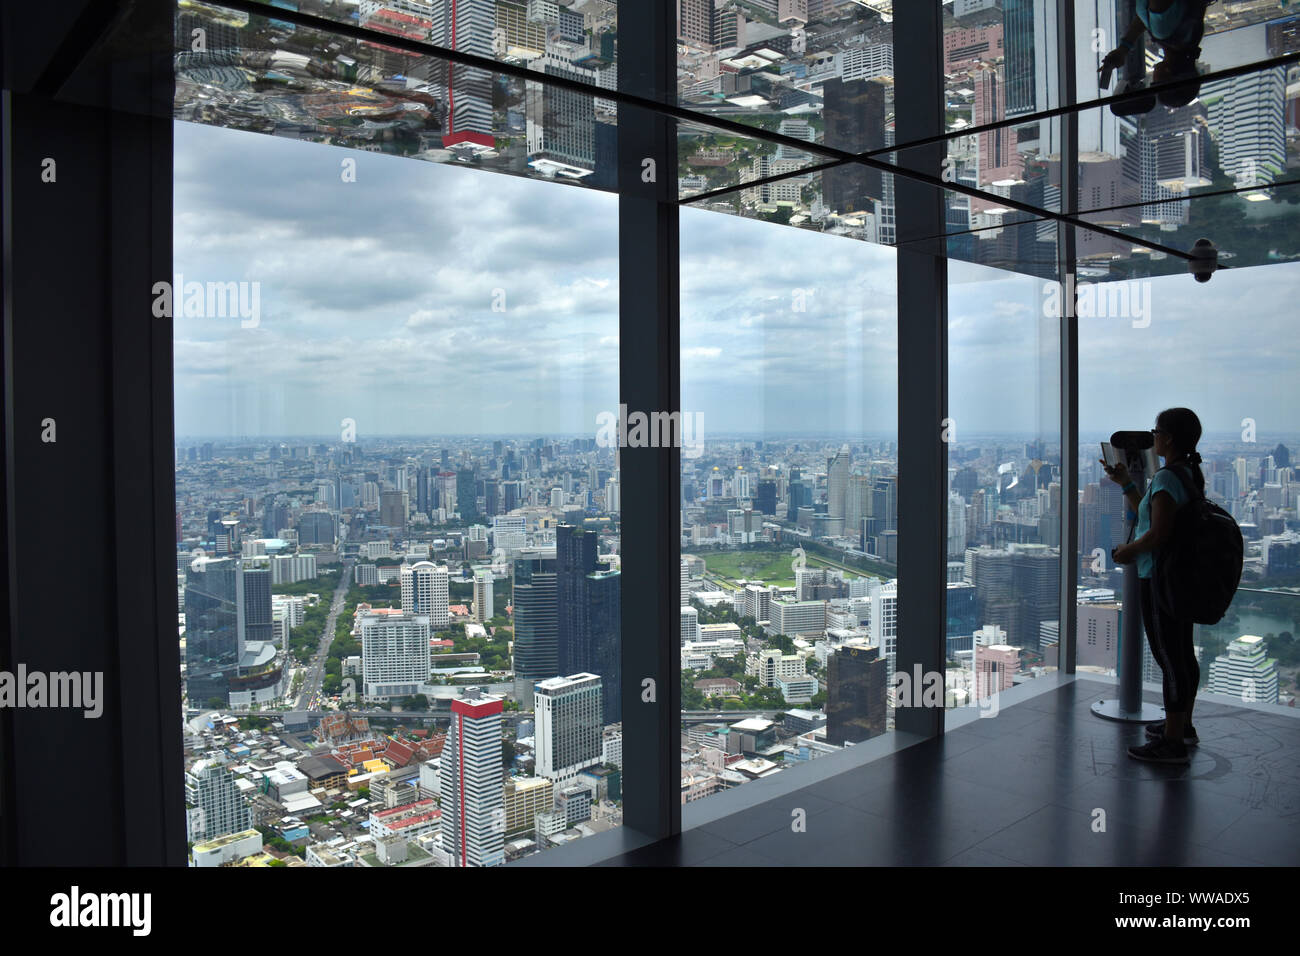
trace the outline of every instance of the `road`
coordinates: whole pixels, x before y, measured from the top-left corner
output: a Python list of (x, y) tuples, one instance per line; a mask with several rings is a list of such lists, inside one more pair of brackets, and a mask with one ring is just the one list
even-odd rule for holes
[(346, 558), (343, 563), (340, 576), (318, 647), (307, 667), (307, 673), (302, 686), (302, 691), (295, 703), (295, 708), (299, 710), (313, 710), (318, 703), (329, 649), (334, 637), (337, 618), (343, 609), (346, 596), (351, 585), (353, 558)]

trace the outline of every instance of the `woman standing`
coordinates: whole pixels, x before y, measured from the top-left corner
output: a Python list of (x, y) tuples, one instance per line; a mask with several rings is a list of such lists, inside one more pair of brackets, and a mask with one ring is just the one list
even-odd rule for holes
[(1150, 580), (1158, 553), (1172, 535), (1177, 509), (1190, 499), (1180, 472), (1203, 494), (1205, 482), (1199, 466), (1202, 457), (1194, 450), (1203, 432), (1198, 417), (1188, 408), (1170, 408), (1160, 413), (1152, 430), (1155, 453), (1165, 459), (1166, 465), (1155, 474), (1145, 494), (1141, 497), (1123, 462), (1112, 468), (1102, 463), (1109, 478), (1119, 484), (1131, 509), (1137, 510), (1137, 522), (1134, 540), (1113, 550), (1113, 559), (1120, 564), (1137, 563), (1142, 617), (1152, 654), (1163, 672), (1163, 691), (1166, 720), (1148, 725), (1146, 731), (1149, 743), (1127, 749), (1130, 756), (1147, 762), (1188, 764), (1188, 747), (1199, 743), (1190, 719), (1201, 672), (1193, 648), (1193, 621), (1174, 618), (1158, 607)]

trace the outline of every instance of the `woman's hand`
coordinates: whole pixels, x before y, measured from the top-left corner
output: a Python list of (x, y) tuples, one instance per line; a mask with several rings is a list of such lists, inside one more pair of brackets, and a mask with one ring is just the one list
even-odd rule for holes
[(1121, 462), (1113, 467), (1106, 464), (1104, 460), (1098, 459), (1106, 473), (1108, 478), (1117, 484), (1122, 488), (1130, 482), (1131, 478), (1125, 463)]
[(1136, 559), (1136, 554), (1133, 552), (1131, 544), (1125, 544), (1117, 547), (1112, 550), (1112, 558), (1117, 565), (1125, 565), (1133, 563)]
[(1125, 65), (1129, 51), (1122, 47), (1117, 47), (1108, 53), (1101, 62), (1101, 68), (1108, 68), (1113, 70), (1121, 68)]

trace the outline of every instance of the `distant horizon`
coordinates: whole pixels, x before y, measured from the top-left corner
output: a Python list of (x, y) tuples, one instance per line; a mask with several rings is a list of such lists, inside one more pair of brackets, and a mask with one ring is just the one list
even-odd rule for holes
[[(347, 443), (362, 445), (369, 440), (400, 441), (435, 441), (441, 439), (461, 440), (478, 438), (492, 440), (545, 438), (568, 440), (596, 437), (594, 429), (591, 433), (550, 431), (538, 432), (485, 432), (409, 434), (397, 433), (375, 433), (369, 436), (358, 435), (356, 441)], [(795, 441), (818, 439), (857, 441), (898, 441), (897, 435), (889, 433), (808, 432), (799, 434), (731, 431), (703, 437), (704, 444), (734, 439), (768, 441)], [(307, 441), (334, 445), (343, 444), (335, 434), (316, 434), (216, 435), (175, 435), (175, 444), (188, 444), (205, 441), (242, 442)], [(1250, 443), (1240, 441), (1240, 430), (1204, 433), (1199, 441), (1234, 441), (1239, 444), (1271, 445), (1277, 442), (1300, 441), (1300, 431), (1288, 433), (1257, 433), (1257, 441)], [(951, 443), (955, 448), (985, 440), (1004, 440), (1043, 441), (1049, 445), (1060, 443), (1058, 439), (1046, 439), (1032, 432), (997, 432), (985, 431)], [(1107, 440), (1112, 431), (1079, 432), (1079, 443)]]

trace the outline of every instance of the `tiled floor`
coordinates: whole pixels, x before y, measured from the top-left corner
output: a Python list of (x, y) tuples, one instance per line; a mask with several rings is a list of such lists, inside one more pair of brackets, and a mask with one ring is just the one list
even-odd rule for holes
[(958, 865), (969, 866), (1119, 865), (1149, 866), (1300, 865), (1300, 720), (1216, 704), (1198, 702), (1193, 719), (1201, 740), (1188, 767), (1147, 765), (1128, 758), (1125, 747), (1144, 740), (1142, 728), (1100, 720), (1089, 712), (1091, 702), (1114, 694), (1114, 686), (1082, 679), (916, 746), (609, 861), (601, 865), (768, 866)]

